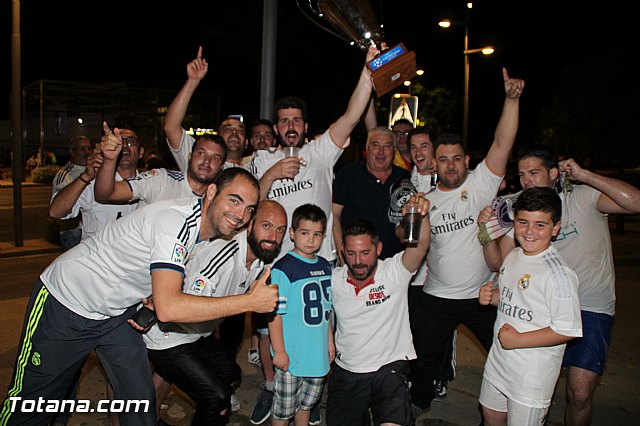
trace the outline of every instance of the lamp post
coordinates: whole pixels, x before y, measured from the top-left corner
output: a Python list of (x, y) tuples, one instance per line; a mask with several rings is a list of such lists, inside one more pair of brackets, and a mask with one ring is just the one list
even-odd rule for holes
[(464, 48), (463, 52), (464, 56), (464, 89), (463, 112), (463, 130), (462, 134), (463, 146), (467, 151), (468, 135), (468, 124), (469, 102), (469, 79), (470, 73), (469, 58), (469, 54), (480, 53), (487, 55), (494, 53), (494, 48), (490, 46), (474, 49), (469, 49), (469, 22), (470, 10), (472, 7), (472, 3), (468, 2), (466, 6), (465, 22), (452, 21), (448, 19), (444, 19), (439, 22), (439, 26), (443, 28), (449, 28), (453, 25), (458, 26), (464, 25), (465, 30), (464, 39)]

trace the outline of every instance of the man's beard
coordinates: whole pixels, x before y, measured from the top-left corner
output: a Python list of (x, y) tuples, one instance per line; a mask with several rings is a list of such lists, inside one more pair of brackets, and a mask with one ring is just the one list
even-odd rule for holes
[[(352, 265), (348, 264), (349, 269), (352, 275), (357, 279), (362, 281), (370, 277), (373, 273), (373, 271), (374, 265), (360, 264)], [(353, 270), (356, 268), (361, 268), (363, 267), (367, 268), (366, 269), (364, 273), (357, 273)]]
[[(289, 146), (286, 141), (286, 132), (284, 136), (283, 134), (278, 133), (277, 138), (278, 138), (278, 142), (281, 147), (285, 147)], [(295, 146), (300, 147), (304, 144), (306, 133), (305, 134), (304, 132), (299, 135), (298, 142)], [(295, 132), (297, 135), (297, 131), (292, 131)]]
[[(258, 241), (252, 229), (248, 236), (248, 244), (255, 256), (266, 264), (269, 264), (273, 262), (280, 252), (282, 243), (275, 241), (264, 240)], [(265, 242), (274, 244), (274, 249), (264, 249), (261, 245), (262, 242)]]

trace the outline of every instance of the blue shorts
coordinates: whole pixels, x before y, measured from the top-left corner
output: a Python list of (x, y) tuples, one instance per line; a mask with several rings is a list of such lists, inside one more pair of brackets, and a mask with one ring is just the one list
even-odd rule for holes
[(563, 369), (572, 366), (595, 372), (599, 375), (603, 374), (604, 366), (606, 361), (614, 319), (611, 315), (586, 311), (581, 311), (582, 324), (583, 328), (583, 337), (574, 339), (567, 344), (562, 365)]

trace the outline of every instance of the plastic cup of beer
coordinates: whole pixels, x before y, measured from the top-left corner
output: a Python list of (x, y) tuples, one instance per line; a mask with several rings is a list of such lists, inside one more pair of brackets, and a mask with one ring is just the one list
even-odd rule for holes
[(421, 229), (422, 220), (422, 216), (418, 209), (418, 207), (414, 205), (406, 207), (404, 215), (404, 234), (403, 243), (410, 245), (414, 245), (418, 243)]

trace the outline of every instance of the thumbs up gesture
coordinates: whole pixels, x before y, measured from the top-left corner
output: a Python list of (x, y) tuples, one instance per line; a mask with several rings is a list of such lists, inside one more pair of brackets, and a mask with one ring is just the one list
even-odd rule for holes
[(270, 267), (266, 267), (263, 273), (251, 286), (249, 291), (252, 308), (250, 310), (254, 312), (265, 313), (273, 312), (275, 310), (278, 300), (278, 285), (276, 284), (267, 285), (267, 280), (270, 275)]

